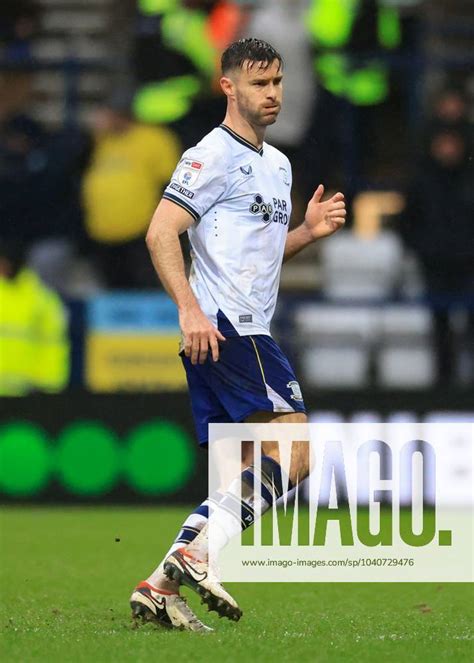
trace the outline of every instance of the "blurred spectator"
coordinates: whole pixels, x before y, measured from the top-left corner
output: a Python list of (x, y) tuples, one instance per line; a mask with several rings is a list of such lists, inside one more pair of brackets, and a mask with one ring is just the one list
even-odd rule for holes
[(194, 144), (220, 120), (224, 113), (225, 102), (219, 103), (220, 97), (212, 97), (212, 85), (219, 54), (213, 40), (210, 19), (211, 14), (219, 0), (153, 0), (138, 0), (140, 16), (132, 56), (132, 65), (138, 87), (134, 102), (134, 114), (140, 121), (163, 124), (172, 124), (182, 138), (186, 147)]
[(311, 0), (306, 19), (306, 25), (315, 50), (314, 67), (319, 85), (316, 111), (307, 140), (307, 169), (319, 181), (326, 180), (333, 170), (335, 153), (343, 160), (345, 194), (350, 195), (358, 185), (352, 180), (362, 172), (361, 154), (367, 155), (373, 147), (374, 129), (378, 114), (375, 109), (388, 99), (390, 88), (389, 81), (390, 71), (383, 59), (384, 54), (398, 47), (401, 41), (401, 29), (399, 16), (396, 7), (388, 5), (381, 0)]
[(144, 241), (144, 237), (161, 192), (167, 184), (180, 156), (180, 146), (173, 132), (166, 128), (141, 125), (134, 121), (131, 114), (131, 95), (127, 92), (117, 92), (96, 115), (94, 125), (95, 143), (90, 164), (83, 180), (83, 197), (86, 228), (89, 238), (93, 240), (93, 251), (106, 285), (111, 288), (147, 288), (156, 286), (157, 280)]
[(25, 254), (22, 246), (12, 241), (0, 240), (0, 396), (21, 396), (34, 391), (57, 392), (65, 388), (69, 374), (69, 344), (67, 336), (67, 315), (61, 300), (53, 291), (44, 286), (36, 274), (25, 266)]
[(7, 118), (0, 126), (0, 216), (2, 220), (2, 235), (7, 238), (14, 238), (22, 241), (23, 245), (31, 250), (34, 265), (48, 285), (60, 290), (64, 284), (68, 268), (81, 225), (81, 214), (79, 200), (79, 185), (82, 162), (86, 148), (84, 136), (79, 131), (69, 130), (52, 134), (45, 131), (40, 124), (23, 114), (18, 113)]
[(431, 117), (426, 119), (426, 139), (428, 143), (433, 133), (439, 129), (455, 129), (463, 133), (464, 139), (468, 141), (468, 145), (472, 146), (474, 142), (474, 128), (469, 115), (470, 110), (468, 98), (466, 93), (462, 86), (450, 85), (440, 90), (433, 100), (432, 106)]
[(33, 0), (2, 0), (1, 4), (0, 19), (0, 53), (4, 60), (11, 65), (21, 64), (26, 62), (31, 59), (31, 41), (38, 31), (38, 27), (40, 15), (40, 8), (37, 2)]
[(466, 124), (468, 117), (468, 104), (466, 96), (462, 88), (453, 86), (444, 88), (437, 96), (434, 101), (433, 108), (433, 115), (436, 120), (447, 125), (455, 125)]
[(450, 319), (450, 305), (467, 307), (469, 298), (471, 306), (468, 325), (468, 341), (471, 345), (471, 361), (474, 329), (474, 312), (472, 308), (474, 292), (474, 191), (472, 185), (472, 164), (467, 134), (455, 127), (441, 126), (434, 128), (428, 142), (428, 151), (418, 170), (408, 194), (404, 224), (405, 240), (418, 256), (423, 270), (427, 292), (432, 302), (435, 317), (439, 380), (444, 383), (453, 379), (454, 365), (454, 342)]
[(291, 161), (302, 142), (310, 123), (315, 97), (315, 88), (309, 39), (305, 30), (303, 20), (303, 13), (307, 4), (305, 0), (264, 0), (255, 11), (247, 27), (247, 34), (270, 42), (282, 56), (284, 61), (284, 102), (277, 123), (267, 129), (267, 140), (282, 149)]
[[(213, 7), (208, 20), (209, 32), (213, 43), (217, 50), (219, 55), (231, 43), (241, 37), (249, 18), (250, 10), (250, 6), (254, 3), (249, 0), (245, 0), (238, 3), (226, 0), (219, 0), (215, 6)], [(216, 66), (216, 72), (220, 79), (220, 58), (217, 59)]]

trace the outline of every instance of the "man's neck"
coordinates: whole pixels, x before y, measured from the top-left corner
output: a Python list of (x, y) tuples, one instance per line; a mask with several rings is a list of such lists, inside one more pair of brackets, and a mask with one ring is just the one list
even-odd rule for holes
[(253, 145), (258, 149), (262, 148), (265, 132), (266, 127), (257, 127), (251, 124), (240, 115), (238, 114), (232, 113), (228, 110), (224, 119), (223, 124), (224, 124)]

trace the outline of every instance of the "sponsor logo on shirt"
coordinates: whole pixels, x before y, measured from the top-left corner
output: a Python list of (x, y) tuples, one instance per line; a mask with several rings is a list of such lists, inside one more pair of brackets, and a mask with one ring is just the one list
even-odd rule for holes
[(191, 200), (194, 196), (194, 192), (192, 192), (180, 185), (174, 182), (170, 183), (170, 187)]
[(266, 203), (263, 198), (260, 194), (256, 194), (254, 198), (254, 202), (250, 203), (249, 210), (253, 215), (262, 215), (263, 222), (267, 223), (271, 221), (271, 215), (273, 211), (272, 203)]
[(288, 211), (289, 211), (287, 202), (278, 198), (273, 198), (271, 203), (265, 203), (262, 194), (257, 194), (254, 196), (254, 200), (249, 207), (249, 211), (254, 215), (261, 215), (265, 224), (267, 224), (271, 221), (284, 225), (288, 225), (289, 221)]
[(240, 170), (244, 175), (248, 176), (252, 174), (253, 170), (251, 165), (249, 164), (250, 165), (242, 166), (241, 165)]

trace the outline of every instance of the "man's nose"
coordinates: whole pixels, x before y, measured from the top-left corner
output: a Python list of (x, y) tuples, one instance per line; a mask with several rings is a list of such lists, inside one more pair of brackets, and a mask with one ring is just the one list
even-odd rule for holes
[(270, 99), (275, 100), (277, 95), (277, 91), (275, 86), (274, 85), (270, 85), (268, 88), (267, 93), (267, 97)]

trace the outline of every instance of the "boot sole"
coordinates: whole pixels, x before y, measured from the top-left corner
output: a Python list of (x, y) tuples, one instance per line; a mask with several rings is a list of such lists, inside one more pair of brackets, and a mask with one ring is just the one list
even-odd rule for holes
[(225, 617), (233, 621), (239, 621), (243, 613), (240, 609), (233, 606), (223, 599), (214, 595), (207, 589), (203, 587), (196, 581), (172, 563), (166, 562), (164, 566), (164, 573), (170, 580), (186, 586), (198, 594), (201, 598), (201, 603), (207, 605), (209, 611), (216, 611), (220, 617)]
[(146, 623), (152, 623), (162, 628), (171, 629), (178, 629), (171, 624), (161, 620), (147, 607), (141, 603), (136, 601), (131, 601), (130, 605), (132, 609), (132, 618), (137, 626), (139, 622)]

